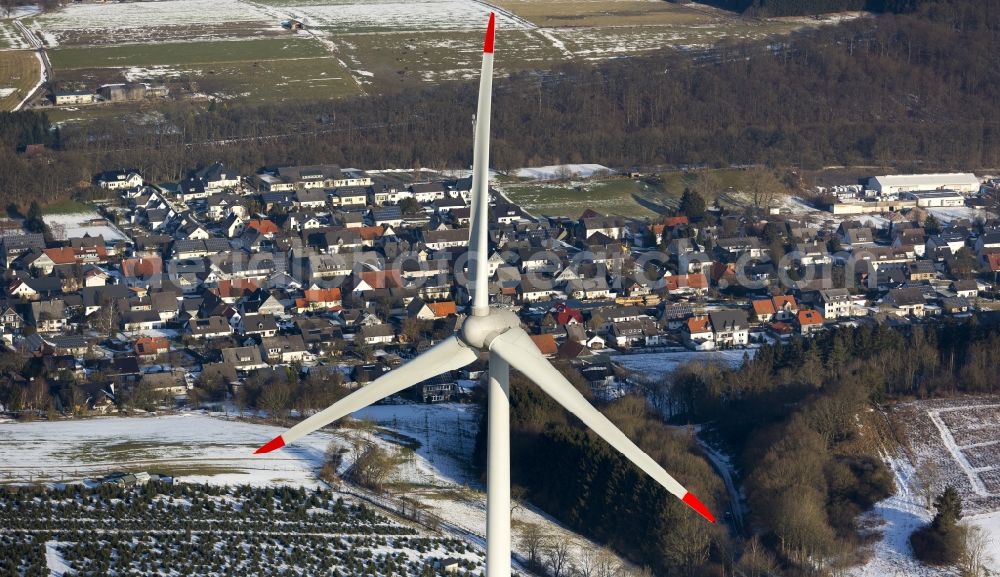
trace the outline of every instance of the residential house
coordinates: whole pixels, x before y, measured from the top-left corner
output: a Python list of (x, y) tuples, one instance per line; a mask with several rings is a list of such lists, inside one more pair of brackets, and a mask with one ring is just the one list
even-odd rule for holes
[(802, 309), (797, 312), (795, 319), (796, 323), (802, 335), (808, 335), (823, 329), (824, 319), (822, 315), (819, 311), (810, 309)]
[(254, 371), (267, 368), (267, 364), (261, 356), (260, 347), (231, 347), (227, 349), (222, 349), (222, 362), (227, 365), (239, 371)]
[(897, 314), (904, 316), (924, 317), (926, 311), (925, 308), (926, 302), (923, 289), (919, 287), (909, 287), (890, 290), (888, 294), (885, 298), (885, 303), (894, 308)]
[(215, 338), (227, 336), (232, 333), (232, 329), (226, 318), (219, 316), (212, 316), (207, 318), (199, 318), (191, 319), (188, 323), (188, 330), (192, 337), (197, 338)]
[(821, 315), (826, 319), (835, 319), (845, 317), (850, 317), (852, 314), (853, 305), (851, 296), (847, 289), (827, 289), (819, 291), (820, 302), (821, 306), (820, 311)]
[(37, 332), (42, 333), (60, 332), (66, 328), (67, 324), (67, 320), (65, 312), (65, 302), (61, 299), (57, 299), (41, 301), (31, 301), (30, 308), (32, 322)]
[(709, 316), (714, 334), (714, 339), (717, 346), (746, 346), (749, 342), (749, 324), (746, 313), (741, 310), (726, 310), (710, 311)]
[(689, 318), (683, 328), (683, 338), (688, 347), (697, 350), (710, 350), (715, 348), (715, 337), (709, 317), (705, 316), (694, 316)]
[(362, 326), (355, 338), (368, 345), (391, 344), (396, 338), (395, 330), (390, 324), (375, 324), (371, 325)]
[(315, 358), (307, 350), (301, 335), (262, 337), (260, 346), (261, 356), (268, 364), (286, 364), (296, 362), (306, 362)]
[(102, 172), (95, 177), (96, 184), (101, 188), (111, 190), (135, 189), (143, 185), (143, 178), (136, 169), (123, 169), (121, 170), (113, 170)]

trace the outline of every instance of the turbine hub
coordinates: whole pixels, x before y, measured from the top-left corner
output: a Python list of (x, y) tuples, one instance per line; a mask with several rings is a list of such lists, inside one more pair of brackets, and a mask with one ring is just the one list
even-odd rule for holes
[(458, 337), (467, 345), (481, 351), (487, 351), (493, 339), (510, 329), (520, 327), (520, 319), (510, 311), (499, 309), (490, 309), (489, 314), (485, 316), (470, 316), (465, 319)]

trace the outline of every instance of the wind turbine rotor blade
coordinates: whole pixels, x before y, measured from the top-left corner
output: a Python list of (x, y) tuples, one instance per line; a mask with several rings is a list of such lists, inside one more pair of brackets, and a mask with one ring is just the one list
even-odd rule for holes
[(543, 356), (528, 335), (521, 328), (514, 328), (496, 337), (490, 344), (490, 352), (506, 360), (510, 366), (520, 371), (583, 423), (671, 493), (710, 522), (716, 522), (715, 518), (705, 505), (692, 493), (688, 491), (655, 461), (645, 453), (605, 416), (588, 402), (584, 396)]
[(267, 453), (280, 448), (332, 422), (404, 389), (428, 379), (465, 366), (477, 360), (478, 354), (453, 336), (441, 342), (400, 367), (382, 376), (318, 413), (304, 420), (256, 450), (255, 454)]
[(474, 138), (473, 167), (471, 182), (471, 215), (469, 252), (473, 259), (472, 282), (473, 316), (486, 316), (489, 311), (488, 284), (488, 224), (487, 220), (489, 205), (489, 149), (495, 19), (495, 14), (491, 12), (487, 30), (484, 41), (484, 45)]

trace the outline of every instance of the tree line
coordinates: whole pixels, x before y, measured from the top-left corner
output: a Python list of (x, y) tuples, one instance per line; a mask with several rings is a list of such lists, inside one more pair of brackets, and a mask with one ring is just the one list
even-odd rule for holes
[[(916, 11), (927, 0), (708, 0), (704, 3), (756, 17), (808, 16), (839, 12), (864, 10), (878, 12), (903, 13)], [(690, 0), (673, 0), (678, 3), (686, 3)]]
[[(924, 2), (914, 13), (881, 15), (799, 33), (778, 41), (725, 43), (694, 56), (666, 50), (644, 57), (618, 59), (596, 65), (571, 62), (546, 71), (521, 72), (496, 80), (492, 160), (500, 171), (530, 165), (588, 161), (612, 166), (757, 164), (811, 168), (833, 165), (879, 165), (901, 169), (969, 169), (1000, 166), (999, 71), (992, 63), (1000, 48), (1000, 0), (942, 0)], [(179, 179), (196, 166), (220, 159), (248, 174), (265, 165), (326, 162), (369, 168), (464, 167), (471, 162), (469, 115), (477, 96), (474, 82), (455, 82), (413, 91), (318, 103), (252, 104), (236, 101), (208, 105), (183, 101), (164, 103), (155, 117), (126, 114), (62, 127), (58, 150), (49, 157), (17, 154), (21, 136), (4, 138), (0, 156), (0, 202), (50, 201), (74, 192), (85, 193), (94, 173), (110, 168), (135, 167), (153, 181)]]

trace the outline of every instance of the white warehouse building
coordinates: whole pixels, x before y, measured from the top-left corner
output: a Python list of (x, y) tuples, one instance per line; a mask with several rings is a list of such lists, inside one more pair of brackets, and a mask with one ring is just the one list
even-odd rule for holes
[(917, 192), (908, 193), (904, 195), (917, 201), (917, 206), (926, 208), (937, 207), (960, 207), (965, 205), (965, 197), (957, 192), (944, 190), (935, 190), (937, 191)]
[(947, 174), (893, 175), (877, 176), (869, 179), (868, 188), (883, 196), (890, 195), (897, 195), (908, 192), (947, 190), (963, 193), (977, 193), (980, 188), (980, 181), (973, 173), (950, 173)]

